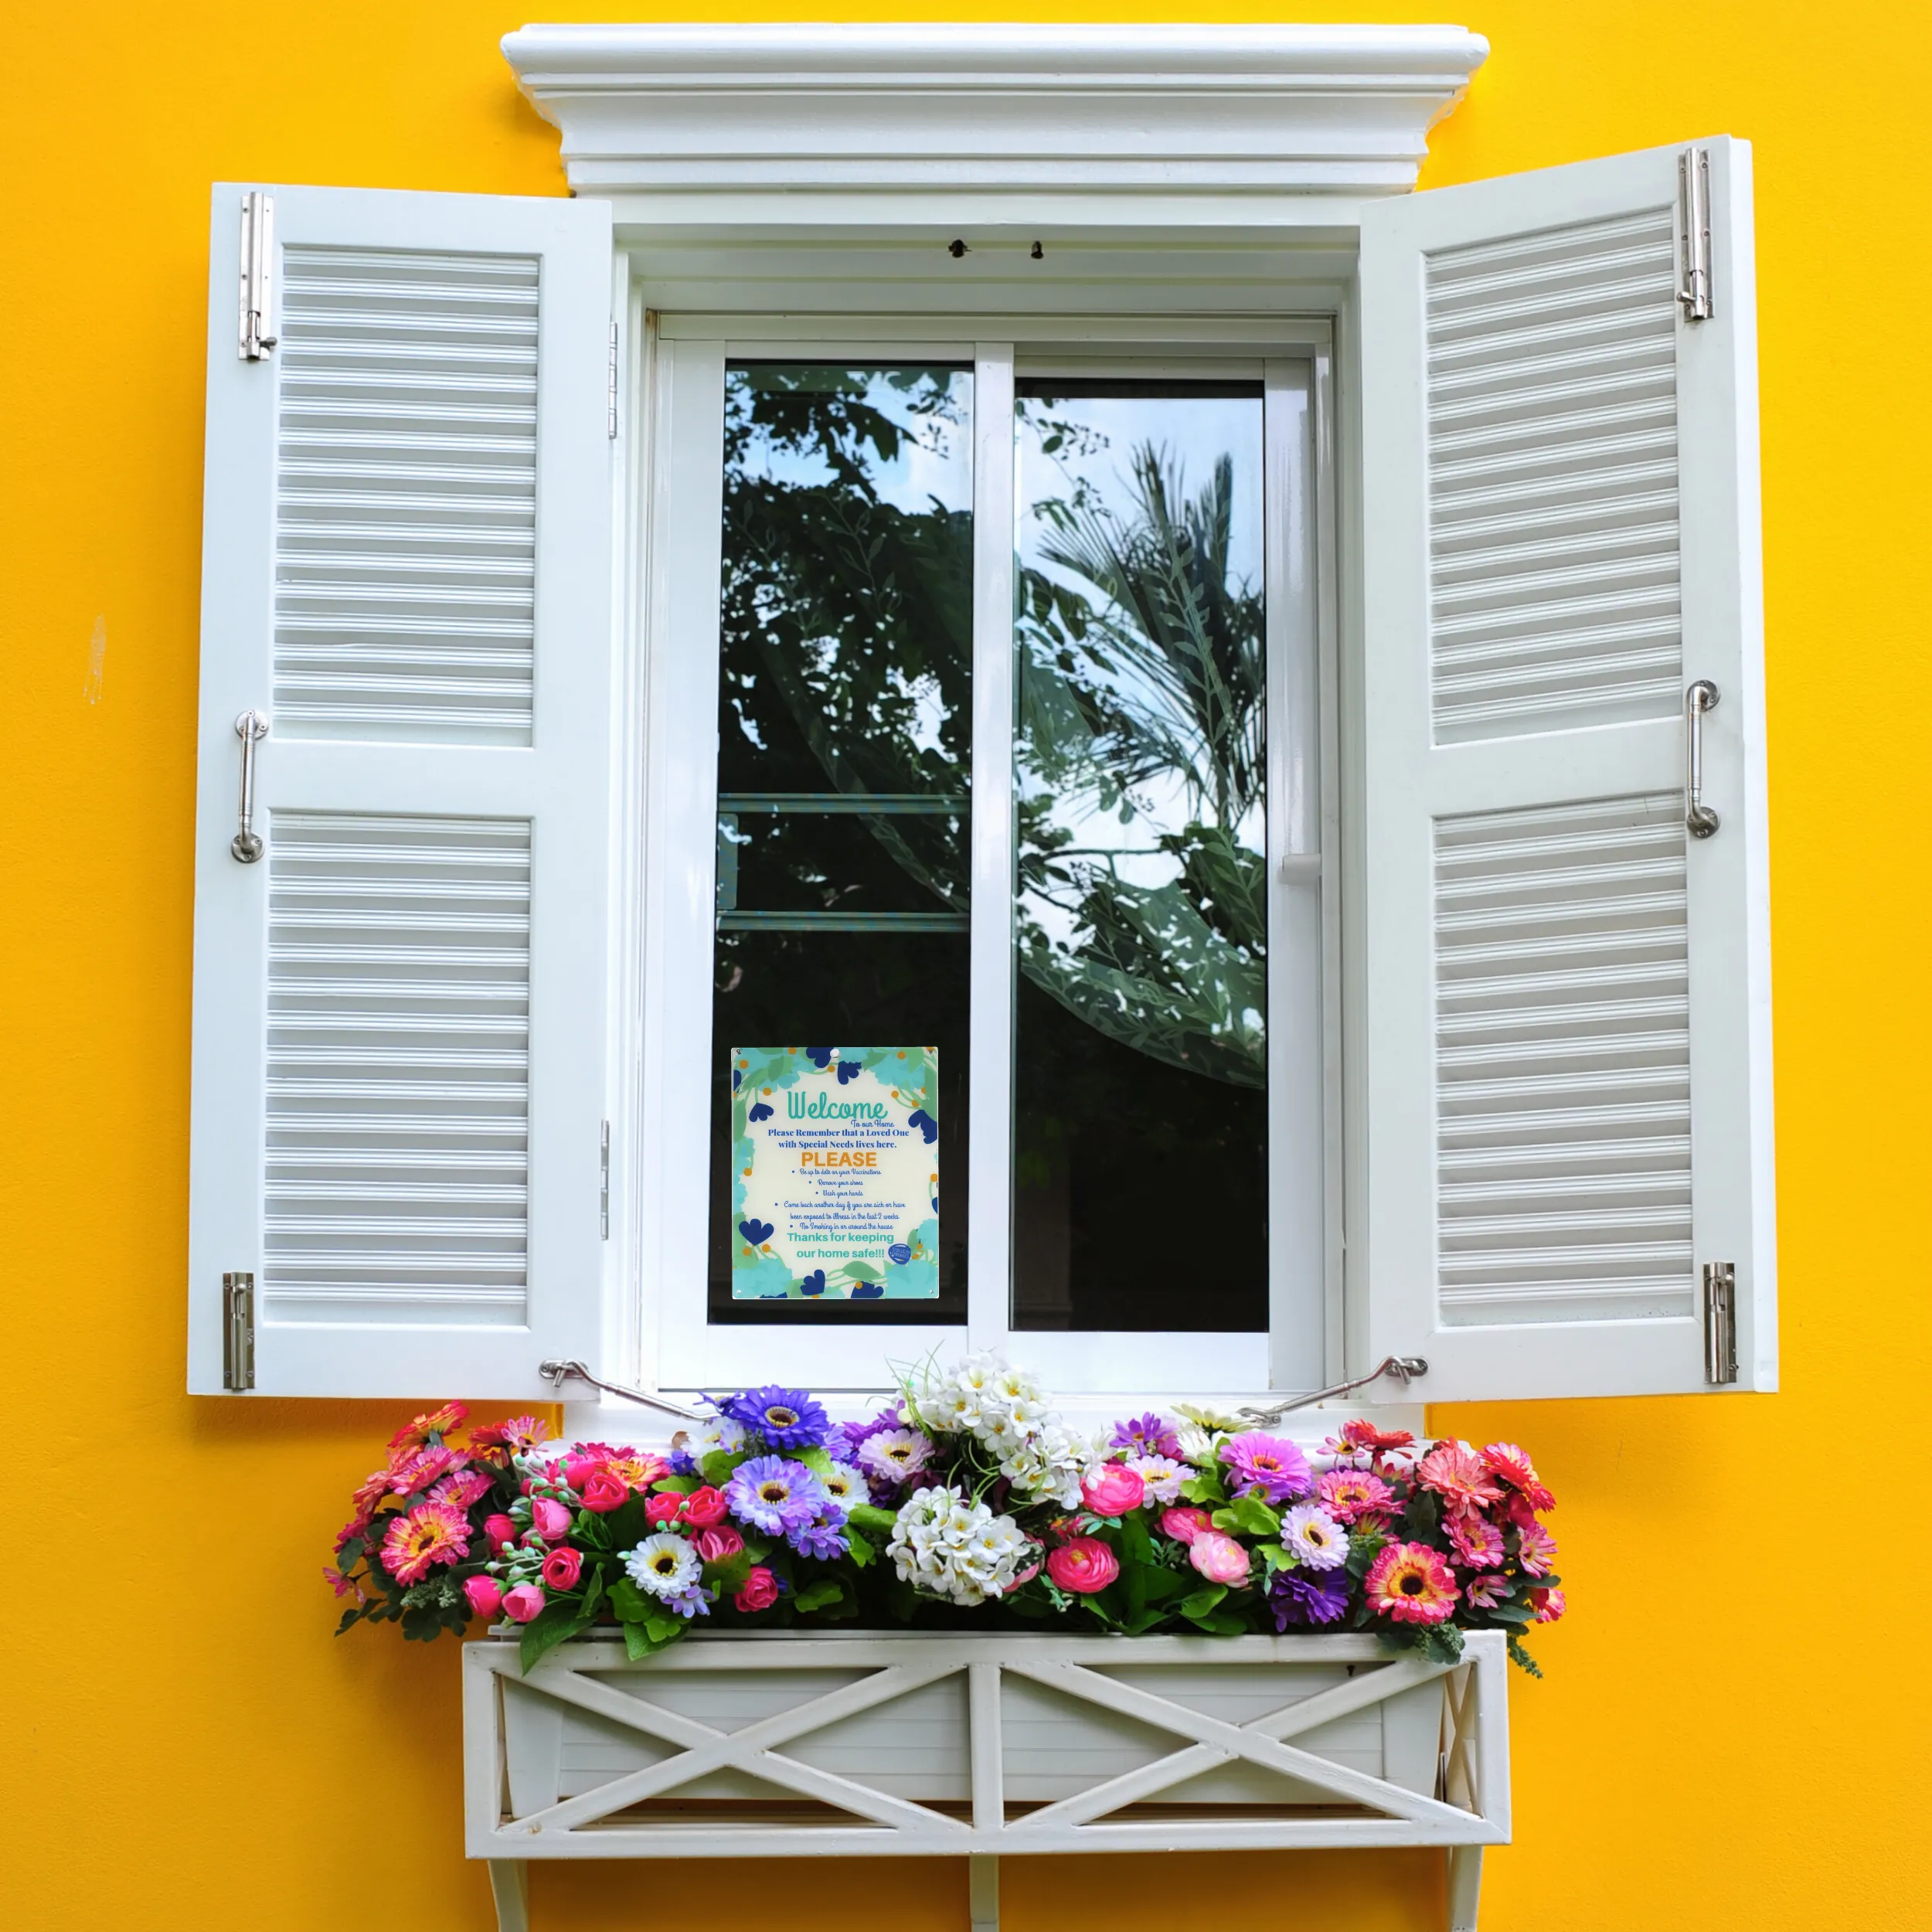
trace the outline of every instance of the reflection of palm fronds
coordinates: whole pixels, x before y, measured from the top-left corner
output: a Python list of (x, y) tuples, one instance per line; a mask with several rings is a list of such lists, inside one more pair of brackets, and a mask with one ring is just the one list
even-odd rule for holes
[[(1266, 911), (1263, 860), (1238, 842), (1238, 827), (1263, 801), (1265, 781), (1264, 600), (1229, 572), (1233, 496), (1233, 460), (1222, 456), (1206, 488), (1187, 498), (1178, 471), (1153, 444), (1141, 445), (1130, 460), (1134, 515), (1125, 521), (1080, 498), (1032, 506), (1053, 532), (1040, 550), (1046, 563), (1094, 587), (1100, 604), (1043, 571), (1029, 571), (1022, 587), (1021, 764), (1030, 794), (1021, 804), (1022, 925), (1021, 964), (1029, 978), (1100, 1032), (1153, 1059), (1238, 1086), (1265, 1083)], [(1152, 842), (1175, 866), (1172, 880), (1151, 887), (1121, 878), (1116, 854), (1068, 850), (1068, 824), (1094, 809), (1133, 818), (1135, 789), (1157, 778), (1179, 782), (1190, 804), (1190, 824)], [(1036, 915), (1050, 904), (1073, 928), (1069, 938), (1053, 944)]]
[(1063, 594), (1046, 604), (1053, 615), (1039, 641), (1066, 672), (1064, 645), (1075, 641), (1091, 669), (1076, 679), (1092, 745), (1124, 788), (1158, 773), (1179, 777), (1223, 827), (1234, 825), (1262, 798), (1264, 762), (1264, 662), (1261, 597), (1229, 576), (1233, 491), (1232, 458), (1220, 457), (1209, 485), (1190, 499), (1183, 497), (1179, 472), (1152, 444), (1142, 444), (1129, 461), (1135, 517), (1128, 522), (1081, 502), (1044, 506), (1056, 531), (1041, 548), (1046, 561), (1093, 584), (1106, 607), (1068, 626)]

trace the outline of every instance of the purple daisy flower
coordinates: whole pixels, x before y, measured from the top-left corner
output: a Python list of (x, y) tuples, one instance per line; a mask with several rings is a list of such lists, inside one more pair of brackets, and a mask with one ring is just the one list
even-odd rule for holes
[(1332, 1570), (1316, 1573), (1284, 1570), (1277, 1573), (1270, 1590), (1270, 1605), (1278, 1633), (1294, 1626), (1319, 1626), (1335, 1623), (1347, 1613), (1350, 1582), (1345, 1571)]
[(825, 1445), (835, 1461), (855, 1464), (859, 1448), (873, 1436), (903, 1426), (903, 1417), (896, 1404), (882, 1410), (869, 1421), (843, 1423), (833, 1425), (828, 1432)]
[(1314, 1488), (1314, 1477), (1301, 1451), (1291, 1441), (1250, 1431), (1221, 1443), (1219, 1453), (1230, 1472), (1230, 1486), (1236, 1494), (1260, 1494), (1268, 1503), (1278, 1503), (1309, 1495)]
[(792, 1529), (787, 1536), (791, 1547), (801, 1556), (828, 1560), (847, 1554), (849, 1546), (842, 1529), (846, 1519), (844, 1510), (827, 1502), (815, 1516)]
[(1115, 1423), (1111, 1439), (1111, 1446), (1141, 1454), (1160, 1456), (1178, 1461), (1180, 1458), (1180, 1447), (1175, 1434), (1164, 1418), (1148, 1412), (1138, 1417), (1124, 1419)]
[(807, 1392), (770, 1384), (757, 1389), (740, 1391), (718, 1404), (721, 1412), (758, 1436), (771, 1448), (794, 1451), (822, 1445), (831, 1426), (825, 1409)]
[(736, 1519), (765, 1532), (789, 1536), (797, 1529), (814, 1520), (830, 1503), (813, 1472), (801, 1464), (773, 1455), (747, 1460), (733, 1473), (724, 1492), (727, 1509)]

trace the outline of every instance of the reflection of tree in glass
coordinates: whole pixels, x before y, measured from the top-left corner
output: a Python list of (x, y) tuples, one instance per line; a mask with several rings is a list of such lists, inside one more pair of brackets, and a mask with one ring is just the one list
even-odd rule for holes
[[(963, 792), (970, 728), (971, 512), (932, 496), (912, 508), (892, 494), (907, 453), (922, 447), (968, 476), (961, 440), (969, 406), (970, 377), (944, 370), (763, 365), (730, 370), (726, 385), (719, 789), (728, 791)], [(901, 816), (864, 821), (897, 865), (947, 904), (965, 909), (964, 825), (945, 818)], [(821, 822), (800, 818), (773, 825), (771, 838), (804, 847)]]
[[(1169, 1064), (1244, 1087), (1265, 1083), (1265, 873), (1259, 823), (1264, 788), (1264, 610), (1261, 594), (1230, 573), (1234, 484), (1232, 458), (1221, 457), (1206, 487), (1189, 498), (1178, 467), (1151, 444), (1141, 444), (1128, 463), (1129, 514), (1117, 513), (1083, 482), (1030, 509), (1046, 532), (1036, 552), (1049, 570), (1023, 568), (1020, 583), (1020, 866), (1022, 964), (1030, 979), (1104, 1035)], [(1185, 801), (1185, 822), (1141, 844), (1081, 844), (1078, 829), (1111, 815), (1124, 827), (1145, 817), (1155, 793)], [(1051, 454), (1063, 428), (1048, 422), (1042, 448)]]

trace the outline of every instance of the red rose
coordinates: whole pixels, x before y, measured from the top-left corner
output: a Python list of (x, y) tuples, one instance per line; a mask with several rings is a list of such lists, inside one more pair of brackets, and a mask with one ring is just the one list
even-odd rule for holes
[(672, 1492), (652, 1494), (646, 1501), (647, 1519), (653, 1527), (662, 1527), (675, 1520), (685, 1499), (682, 1495)]
[(483, 1529), (492, 1554), (501, 1554), (502, 1551), (515, 1543), (519, 1534), (515, 1523), (508, 1515), (492, 1514), (487, 1519)]
[(726, 1506), (721, 1492), (708, 1485), (699, 1488), (682, 1499), (682, 1519), (696, 1527), (708, 1528), (719, 1523), (726, 1515)]
[(780, 1592), (777, 1580), (771, 1570), (762, 1565), (752, 1567), (743, 1585), (733, 1597), (733, 1605), (742, 1612), (757, 1612), (769, 1607), (778, 1600)]
[(540, 1573), (543, 1582), (553, 1589), (567, 1590), (576, 1587), (580, 1573), (582, 1557), (575, 1548), (564, 1547), (549, 1551), (542, 1563)]
[(607, 1513), (617, 1509), (629, 1498), (629, 1485), (600, 1465), (580, 1488), (580, 1499), (583, 1508), (596, 1513)]

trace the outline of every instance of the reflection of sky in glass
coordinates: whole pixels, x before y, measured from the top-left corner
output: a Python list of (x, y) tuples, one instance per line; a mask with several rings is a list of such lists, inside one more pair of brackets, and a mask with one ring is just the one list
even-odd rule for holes
[[(1170, 473), (1172, 510), (1206, 488), (1222, 455), (1233, 458), (1233, 492), (1228, 575), (1232, 583), (1258, 590), (1263, 573), (1263, 405), (1259, 396), (1022, 396), (1016, 403), (1018, 456), (1017, 550), (1019, 563), (1106, 609), (1106, 601), (1087, 579), (1046, 557), (1054, 527), (1037, 510), (1043, 501), (1084, 499), (1128, 526), (1139, 519), (1138, 499), (1129, 468), (1134, 451), (1149, 442), (1162, 452)], [(1153, 848), (1159, 835), (1180, 832), (1196, 810), (1203, 822), (1213, 819), (1212, 799), (1192, 800), (1183, 775), (1162, 774), (1134, 787), (1132, 818), (1124, 823), (1118, 808), (1103, 811), (1090, 794), (1059, 796), (1052, 823), (1072, 833), (1072, 847), (1083, 853), (1111, 855), (1115, 875), (1128, 883), (1154, 889), (1179, 876), (1175, 859)], [(1075, 949), (1076, 923), (1071, 911), (1028, 893), (1027, 911), (1056, 948)], [(1258, 855), (1265, 852), (1264, 808), (1257, 801), (1231, 829), (1238, 844)], [(1028, 770), (1025, 741), (1022, 740), (1018, 778), (1022, 794), (1036, 798), (1049, 790)], [(1116, 688), (1145, 699), (1152, 694), (1128, 671), (1114, 676)], [(1049, 424), (1070, 433), (1052, 454), (1041, 447)], [(1100, 685), (1111, 675), (1089, 660), (1081, 670), (1083, 681)]]
[[(886, 459), (869, 443), (853, 453), (878, 499), (910, 512), (928, 511), (935, 498), (945, 511), (970, 510), (972, 495), (970, 450), (970, 373), (963, 371), (921, 370), (920, 383), (909, 389), (889, 379), (884, 371), (825, 369), (822, 386), (810, 380), (818, 370), (787, 369), (792, 389), (839, 388), (855, 376), (865, 380), (862, 404), (893, 423), (903, 433), (896, 455)], [(834, 482), (836, 472), (818, 452), (774, 445), (762, 436), (753, 436), (736, 467), (741, 473), (764, 476), (791, 487), (824, 487)], [(755, 368), (733, 367), (727, 383), (743, 394), (762, 372)]]
[[(864, 386), (852, 400), (889, 420), (900, 430), (898, 449), (889, 457), (869, 441), (857, 443), (845, 452), (877, 500), (906, 512), (969, 512), (972, 505), (970, 371), (938, 369), (863, 369), (843, 366), (733, 365), (726, 372), (727, 410), (734, 417), (749, 410), (753, 391), (767, 386), (806, 393), (844, 392), (856, 380)], [(755, 427), (740, 440), (730, 471), (797, 489), (835, 490), (845, 487), (838, 471), (819, 450), (774, 440), (768, 431)], [(936, 679), (897, 679), (914, 713), (906, 734), (919, 752), (939, 750), (946, 709)], [(822, 680), (829, 675), (838, 655), (842, 640), (830, 635), (817, 640), (812, 675)]]

